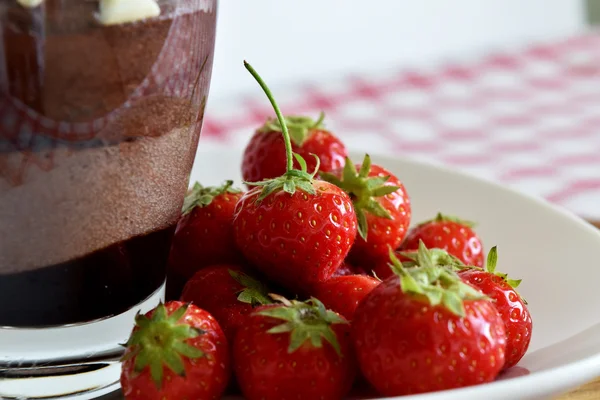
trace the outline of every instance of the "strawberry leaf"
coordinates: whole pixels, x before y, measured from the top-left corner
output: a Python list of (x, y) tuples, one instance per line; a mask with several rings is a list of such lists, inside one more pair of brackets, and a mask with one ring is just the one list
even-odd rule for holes
[(364, 211), (365, 210), (370, 213), (381, 218), (390, 219), (391, 219), (391, 215), (390, 214), (376, 199), (373, 198), (372, 197), (364, 207)]
[[(404, 267), (424, 266), (424, 264), (430, 264), (436, 266), (443, 266), (458, 270), (470, 268), (465, 265), (460, 259), (450, 254), (445, 250), (437, 248), (431, 248), (424, 252), (419, 253), (419, 251), (407, 251), (399, 252), (400, 255), (409, 259), (410, 261), (403, 263)], [(421, 258), (419, 258), (419, 254), (421, 254)]]
[(322, 179), (339, 187), (343, 186), (342, 185), (342, 180), (341, 180), (336, 176), (330, 173), (326, 172), (320, 172), (319, 174), (321, 178)]
[(397, 189), (397, 187), (393, 186), (382, 186), (377, 188), (373, 189), (372, 194), (373, 196), (378, 197), (384, 196), (388, 194), (394, 193)]
[[(181, 355), (191, 359), (194, 358), (199, 358), (203, 356), (203, 351), (186, 343), (180, 341), (173, 344), (173, 349)], [(206, 332), (202, 331), (203, 335)]]
[(182, 360), (179, 354), (172, 348), (166, 348), (162, 353), (163, 359), (165, 363), (172, 371), (178, 375), (183, 376), (185, 375), (185, 368)]
[(368, 234), (368, 224), (366, 215), (363, 209), (355, 209), (355, 211), (357, 218), (358, 228), (358, 232), (363, 239), (367, 240)]
[(321, 178), (339, 187), (348, 193), (353, 201), (358, 220), (358, 231), (363, 240), (367, 240), (368, 232), (368, 222), (366, 216), (361, 216), (361, 212), (365, 212), (381, 218), (390, 219), (391, 215), (381, 204), (377, 198), (396, 192), (401, 187), (389, 184), (390, 176), (381, 176), (368, 177), (372, 166), (370, 157), (367, 153), (364, 158), (359, 171), (349, 157), (346, 157), (345, 164), (342, 170), (341, 178), (329, 173), (321, 173)]
[(293, 180), (286, 180), (283, 184), (283, 188), (284, 192), (292, 194), (295, 192), (296, 188), (296, 186)]
[(296, 153), (293, 153), (294, 156), (301, 168), (301, 171), (307, 171), (307, 164), (303, 157)]
[[(316, 121), (309, 117), (303, 116), (283, 116), (288, 129), (291, 141), (298, 146), (302, 146), (303, 144), (310, 135), (312, 130), (319, 129), (323, 129), (323, 121), (325, 117), (324, 113), (321, 112), (317, 121)], [(278, 132), (282, 132), (282, 126), (277, 118), (269, 118), (262, 127), (257, 130), (261, 133)]]
[(339, 343), (335, 334), (332, 330), (327, 330), (322, 333), (323, 337), (334, 349), (338, 355), (341, 355), (341, 349)]
[(506, 273), (498, 272), (496, 271), (496, 267), (498, 258), (497, 251), (497, 246), (493, 246), (488, 253), (485, 269), (486, 271), (499, 277), (503, 279), (506, 283), (512, 287), (523, 302), (523, 303), (528, 304), (526, 300), (515, 290), (521, 284), (522, 280), (520, 279), (510, 279)]
[(283, 323), (285, 324), (278, 325), (268, 330), (268, 333), (279, 333), (290, 332), (294, 330), (294, 325), (291, 323)]
[(497, 251), (497, 247), (495, 246), (490, 249), (490, 250), (487, 257), (486, 268), (487, 271), (491, 273), (495, 273), (498, 258)]
[(430, 251), (427, 248), (422, 240), (419, 240), (419, 243), (417, 257), (417, 261), (421, 267), (433, 267), (434, 265)]
[(151, 360), (146, 362), (150, 363), (149, 364), (151, 376), (157, 388), (161, 388), (163, 379), (163, 368), (162, 363), (156, 362), (155, 360)]
[[(378, 189), (388, 181), (389, 181), (390, 177), (391, 176), (386, 176), (382, 177), (375, 177), (365, 178), (366, 188), (371, 191)], [(391, 191), (393, 192), (399, 188), (395, 187), (395, 190)], [(374, 196), (373, 192), (371, 195)], [(392, 188), (394, 188), (393, 185)]]
[(277, 296), (278, 298), (283, 299), (283, 304), (261, 310), (256, 313), (259, 315), (279, 319), (286, 322), (269, 329), (268, 333), (274, 334), (289, 333), (289, 338), (288, 353), (292, 353), (306, 343), (315, 348), (321, 348), (323, 344), (323, 340), (327, 341), (334, 349), (339, 356), (341, 356), (341, 351), (337, 337), (332, 328), (333, 324), (345, 324), (349, 322), (332, 311), (326, 309), (324, 305), (316, 298), (312, 298), (305, 302), (284, 299)]
[(167, 319), (167, 313), (166, 308), (163, 303), (158, 305), (155, 309), (151, 319), (152, 322), (162, 321)]
[(228, 271), (231, 277), (245, 288), (239, 292), (237, 299), (241, 302), (250, 304), (253, 306), (270, 304), (273, 302), (269, 299), (268, 292), (268, 288), (263, 283), (241, 272), (230, 270)]
[(419, 265), (411, 268), (404, 268), (402, 264), (397, 258), (390, 248), (390, 265), (395, 274), (399, 277), (399, 283), (401, 288), (404, 293), (426, 299), (429, 304), (433, 306), (441, 305), (454, 314), (464, 318), (465, 313), (463, 300), (488, 300), (490, 299), (471, 286), (463, 282), (457, 274), (450, 268), (443, 266), (435, 265), (431, 259), (431, 255), (425, 246), (421, 241), (417, 257), (419, 261)]
[(182, 357), (192, 359), (205, 356), (202, 351), (185, 342), (206, 332), (195, 328), (181, 321), (188, 309), (187, 305), (182, 306), (172, 312), (171, 315), (167, 315), (166, 307), (161, 303), (155, 309), (151, 319), (140, 313), (136, 318), (136, 326), (126, 345), (129, 351), (122, 360), (134, 358), (134, 370), (139, 373), (148, 367), (152, 379), (158, 389), (162, 387), (165, 366), (178, 375), (184, 376), (185, 370)]
[(260, 202), (268, 196), (276, 191), (281, 190), (291, 195), (295, 193), (298, 188), (310, 195), (315, 195), (316, 192), (313, 186), (313, 179), (317, 172), (320, 165), (318, 157), (313, 155), (317, 161), (316, 169), (311, 173), (307, 173), (307, 165), (303, 157), (298, 154), (292, 153), (301, 166), (301, 170), (293, 170), (288, 171), (281, 176), (273, 179), (268, 179), (258, 182), (243, 182), (250, 186), (262, 186), (263, 188), (256, 201)]
[(298, 188), (307, 193), (313, 195), (317, 194), (316, 193), (311, 183), (303, 181), (300, 181), (296, 183), (297, 188)]
[[(358, 176), (362, 178), (367, 178), (370, 171), (371, 165), (371, 160), (370, 158), (367, 154), (364, 159), (359, 172), (358, 171)], [(353, 171), (356, 172), (356, 170), (352, 164)]]
[(465, 314), (464, 305), (461, 297), (457, 293), (453, 292), (444, 292), (442, 301), (444, 306), (449, 310), (456, 315), (463, 317)]
[(204, 207), (210, 205), (214, 198), (225, 193), (240, 193), (240, 190), (232, 187), (234, 181), (228, 180), (222, 186), (216, 187), (203, 187), (200, 183), (196, 182), (185, 198), (182, 210), (182, 214), (185, 215), (192, 211), (196, 207)]
[(512, 279), (507, 279), (507, 277), (504, 277), (509, 285), (514, 289), (515, 289), (519, 286), (522, 281), (522, 279), (516, 279), (518, 280)]
[(434, 218), (420, 222), (417, 226), (420, 226), (434, 222), (454, 222), (467, 227), (472, 228), (476, 226), (475, 222), (462, 219), (455, 216), (448, 215), (438, 212)]
[(135, 318), (136, 323), (141, 329), (149, 325), (151, 321), (146, 315), (142, 314), (138, 311)]

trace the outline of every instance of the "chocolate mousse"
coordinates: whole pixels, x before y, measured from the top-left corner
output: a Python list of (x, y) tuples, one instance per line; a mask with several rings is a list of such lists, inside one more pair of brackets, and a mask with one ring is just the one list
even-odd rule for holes
[(212, 0), (165, 0), (146, 6), (143, 18), (135, 19), (135, 9), (112, 9), (118, 1), (45, 0), (38, 5), (29, 7), (16, 0), (2, 0), (0, 7), (0, 271), (0, 326), (44, 326), (85, 322), (118, 314), (141, 302), (162, 285), (173, 227), (179, 215), (197, 145), (210, 78), (214, 43), (215, 6)]

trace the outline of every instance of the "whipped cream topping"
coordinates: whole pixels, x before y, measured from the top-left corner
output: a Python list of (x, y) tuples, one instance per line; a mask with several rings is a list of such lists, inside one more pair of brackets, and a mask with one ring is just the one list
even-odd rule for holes
[(17, 0), (18, 4), (26, 8), (34, 8), (40, 5), (43, 1), (44, 0)]
[(160, 8), (158, 4), (155, 0), (100, 0), (99, 5), (99, 11), (98, 20), (104, 25), (113, 25), (133, 22), (149, 18), (160, 16)]

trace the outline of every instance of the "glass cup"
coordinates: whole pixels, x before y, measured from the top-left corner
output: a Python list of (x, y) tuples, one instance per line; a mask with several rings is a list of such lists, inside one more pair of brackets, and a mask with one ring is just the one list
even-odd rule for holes
[(0, 398), (50, 398), (69, 395), (79, 398), (90, 398), (116, 389), (120, 368), (119, 359), (137, 313), (152, 308), (164, 297), (165, 271), (171, 238), (181, 208), (198, 142), (211, 75), (215, 38), (216, 0), (0, 0)]

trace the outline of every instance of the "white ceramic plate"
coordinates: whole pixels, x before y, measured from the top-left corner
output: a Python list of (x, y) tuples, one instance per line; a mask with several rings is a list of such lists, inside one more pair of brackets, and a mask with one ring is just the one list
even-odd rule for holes
[[(598, 287), (600, 280), (600, 266), (596, 258), (600, 251), (600, 233), (582, 220), (545, 202), (479, 179), (450, 170), (409, 160), (372, 155), (373, 162), (386, 167), (403, 181), (411, 198), (413, 210), (413, 223), (429, 218), (439, 211), (479, 222), (476, 231), (482, 238), (486, 250), (497, 244), (499, 255), (499, 268), (514, 277), (524, 279), (519, 291), (528, 301), (533, 320), (533, 335), (529, 351), (519, 364), (493, 383), (455, 390), (412, 396), (404, 396), (400, 399), (439, 400), (468, 400), (545, 399), (572, 389), (600, 375), (600, 299)], [(240, 183), (240, 152), (199, 150), (191, 179), (207, 184), (217, 184), (228, 178)], [(354, 160), (362, 160), (362, 154), (352, 154)]]

